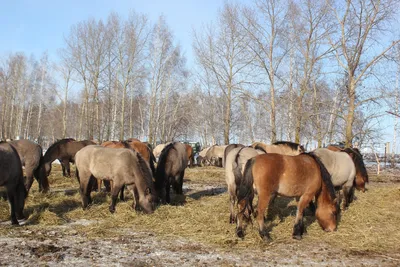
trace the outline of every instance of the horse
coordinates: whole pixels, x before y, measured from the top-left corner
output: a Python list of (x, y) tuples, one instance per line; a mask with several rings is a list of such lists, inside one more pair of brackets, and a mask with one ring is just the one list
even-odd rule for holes
[(149, 165), (153, 175), (155, 174), (155, 168), (154, 164), (156, 160), (154, 155), (150, 148), (149, 149), (148, 145), (140, 141), (134, 141), (136, 140), (131, 141), (127, 140), (126, 142), (128, 143), (130, 147), (139, 153), (140, 153), (143, 158), (147, 161)]
[(156, 156), (154, 157), (158, 159), (159, 158), (161, 153), (164, 148), (165, 148), (166, 144), (160, 144), (156, 146), (153, 150), (153, 155)]
[(304, 148), (302, 145), (295, 143), (287, 141), (279, 141), (272, 144), (273, 145), (268, 145), (264, 143), (260, 142), (256, 142), (251, 145), (254, 149), (255, 148), (261, 149), (265, 151), (265, 153), (275, 153), (285, 155), (289, 155), (293, 156), (298, 155), (305, 152)]
[(19, 225), (18, 219), (25, 219), (23, 212), (24, 207), (26, 198), (28, 194), (24, 182), (22, 166), (21, 162), (20, 157), (17, 151), (12, 145), (5, 142), (0, 142), (0, 186), (5, 186), (7, 191), (7, 197), (10, 204), (11, 222), (12, 225)]
[[(235, 223), (236, 219), (234, 212), (234, 207), (237, 199), (236, 190), (237, 186), (240, 182), (240, 178), (242, 177), (242, 173), (245, 165), (248, 160), (260, 154), (266, 153), (260, 150), (257, 150), (251, 147), (237, 146), (229, 151), (228, 155), (226, 156), (225, 165), (225, 172), (226, 182), (228, 187), (228, 191), (230, 198), (230, 223)], [(230, 144), (225, 151), (231, 146)]]
[(134, 197), (133, 207), (137, 210), (141, 207), (145, 213), (153, 213), (155, 209), (156, 197), (150, 168), (140, 154), (132, 149), (120, 148), (111, 148), (94, 145), (85, 147), (76, 153), (76, 176), (80, 184), (80, 191), (82, 199), (82, 206), (84, 210), (92, 201), (90, 196), (91, 188), (96, 179), (108, 180), (113, 181), (112, 192), (111, 191), (112, 201), (108, 209), (111, 213), (115, 212), (116, 199), (124, 184), (130, 190)]
[(348, 153), (351, 157), (354, 163), (356, 169), (355, 188), (360, 191), (365, 192), (366, 188), (365, 189), (365, 184), (369, 182), (368, 172), (367, 172), (363, 159), (363, 157), (360, 151), (356, 148), (347, 148), (343, 149), (337, 146), (331, 145), (330, 145), (326, 148), (333, 151), (342, 151)]
[(51, 163), (58, 158), (65, 169), (63, 175), (66, 176), (70, 176), (70, 167), (69, 162), (75, 163), (75, 155), (79, 150), (88, 145), (96, 145), (93, 141), (88, 140), (80, 141), (76, 141), (70, 138), (68, 139), (63, 139), (59, 140), (54, 143), (49, 147), (44, 155), (42, 165), (44, 166), (46, 175), (47, 177), (51, 171)]
[(337, 224), (337, 202), (334, 189), (329, 173), (319, 158), (314, 153), (305, 153), (295, 156), (289, 156), (272, 153), (268, 154), (259, 155), (247, 161), (242, 179), (237, 189), (238, 202), (239, 212), (237, 216), (237, 227), (236, 232), (238, 237), (244, 238), (245, 223), (251, 221), (250, 217), (253, 210), (253, 199), (256, 191), (258, 194), (258, 202), (257, 211), (255, 216), (259, 226), (259, 233), (262, 239), (266, 240), (270, 239), (268, 231), (264, 224), (264, 213), (272, 197), (277, 194), (287, 197), (300, 197), (297, 207), (297, 211), (292, 236), (296, 239), (301, 239), (305, 229), (303, 222), (303, 211), (315, 196), (317, 203), (316, 218), (322, 229), (326, 231), (332, 231), (336, 230)]
[(225, 148), (228, 146), (226, 145), (221, 145), (223, 146), (215, 145), (211, 147), (210, 148), (206, 154), (205, 159), (210, 162), (210, 165), (221, 167), (223, 166), (223, 160)]
[(186, 150), (187, 155), (190, 168), (193, 168), (194, 166), (194, 154), (192, 146), (188, 144), (185, 144)]
[(40, 164), (43, 160), (42, 150), (41, 146), (29, 140), (22, 139), (20, 140), (10, 141), (9, 144), (13, 146), (18, 153), (21, 163), (25, 170), (25, 177), (26, 175), (25, 184), (26, 190), (29, 192), (35, 177), (39, 185), (39, 192), (47, 192), (49, 189), (49, 183), (46, 175), (44, 175), (44, 169), (40, 168)]
[(224, 151), (223, 164), (222, 163), (223, 167), (227, 166), (224, 164), (226, 164), (226, 160), (228, 153), (232, 150), (236, 148), (240, 148), (245, 146), (241, 144), (231, 144), (227, 146)]
[(176, 194), (183, 194), (182, 188), (183, 184), (184, 173), (188, 163), (188, 159), (185, 145), (178, 142), (167, 144), (160, 155), (159, 160), (157, 166), (155, 178), (155, 185), (158, 196), (160, 197), (163, 203), (170, 203), (170, 185), (171, 183)]
[(210, 148), (211, 147), (206, 147), (208, 148), (205, 148), (199, 152), (199, 154), (197, 158), (197, 164), (202, 167), (208, 165), (209, 165), (209, 163), (206, 159), (206, 157), (205, 159), (207, 153)]
[(350, 155), (346, 153), (339, 151), (333, 151), (326, 148), (319, 148), (313, 151), (321, 160), (328, 171), (330, 173), (332, 182), (335, 188), (343, 190), (344, 199), (343, 204), (343, 209), (346, 209), (349, 205), (353, 198), (354, 192), (354, 183), (356, 172), (355, 165)]

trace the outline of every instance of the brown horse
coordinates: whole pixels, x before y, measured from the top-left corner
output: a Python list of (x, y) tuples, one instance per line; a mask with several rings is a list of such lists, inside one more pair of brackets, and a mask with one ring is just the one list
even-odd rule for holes
[(34, 177), (38, 181), (39, 187), (39, 192), (47, 192), (49, 189), (49, 185), (47, 177), (44, 173), (44, 168), (40, 168), (40, 164), (43, 159), (42, 149), (41, 146), (29, 140), (22, 139), (8, 142), (17, 150), (21, 163), (25, 170), (25, 186), (28, 193), (33, 183)]
[(302, 145), (295, 143), (287, 141), (279, 141), (272, 144), (273, 145), (268, 145), (264, 143), (260, 142), (256, 142), (251, 145), (251, 147), (258, 149), (264, 150), (265, 153), (275, 153), (285, 155), (289, 155), (293, 156), (298, 155), (305, 152), (304, 148)]
[(182, 190), (184, 174), (188, 163), (188, 159), (185, 145), (179, 142), (175, 142), (169, 144), (165, 147), (160, 155), (156, 171), (155, 184), (158, 196), (161, 198), (162, 202), (170, 203), (170, 185), (171, 183), (176, 194), (183, 195), (183, 190)]
[(340, 151), (348, 153), (352, 159), (354, 163), (356, 169), (355, 188), (360, 191), (365, 192), (366, 188), (365, 189), (365, 184), (369, 182), (368, 172), (367, 172), (363, 159), (363, 157), (360, 151), (356, 148), (347, 148), (343, 149), (337, 146), (331, 145), (330, 145), (326, 148), (333, 151)]
[(271, 153), (257, 156), (249, 160), (246, 164), (243, 177), (238, 187), (237, 191), (239, 211), (237, 218), (237, 235), (242, 238), (244, 237), (245, 222), (250, 221), (250, 216), (253, 211), (253, 199), (256, 191), (258, 194), (258, 202), (256, 219), (259, 225), (259, 234), (264, 239), (270, 239), (269, 234), (264, 224), (264, 213), (269, 204), (272, 197), (276, 194), (288, 197), (300, 197), (297, 207), (297, 211), (293, 233), (293, 238), (297, 239), (301, 239), (305, 230), (303, 222), (303, 211), (315, 196), (317, 203), (316, 217), (321, 227), (326, 231), (332, 231), (336, 229), (337, 222), (336, 219), (337, 207), (334, 189), (328, 172), (318, 157), (312, 153), (302, 154), (295, 156), (289, 156)]
[(151, 213), (155, 210), (156, 197), (150, 169), (139, 153), (131, 149), (121, 148), (122, 149), (111, 148), (94, 145), (85, 147), (76, 153), (76, 174), (77, 178), (80, 183), (80, 189), (82, 200), (83, 210), (92, 202), (90, 195), (91, 188), (96, 179), (108, 180), (113, 181), (112, 192), (111, 191), (112, 199), (109, 209), (111, 213), (115, 212), (116, 199), (124, 184), (131, 191), (134, 197), (134, 203), (133, 205), (135, 209), (143, 208), (144, 212)]
[(185, 144), (186, 148), (186, 151), (190, 168), (193, 168), (194, 166), (194, 154), (192, 146), (188, 144)]
[(19, 155), (15, 148), (11, 145), (5, 142), (0, 142), (0, 186), (5, 186), (7, 191), (7, 197), (10, 204), (11, 216), (11, 222), (14, 226), (19, 224), (18, 219), (25, 219), (23, 212), (26, 197), (28, 193), (25, 187), (24, 183), (22, 166)]
[(79, 150), (88, 145), (96, 145), (93, 141), (88, 140), (80, 141), (73, 141), (75, 140), (70, 138), (68, 139), (62, 139), (57, 141), (50, 146), (47, 150), (44, 156), (42, 165), (44, 166), (47, 177), (51, 171), (51, 164), (54, 160), (59, 159), (61, 163), (65, 168), (64, 173), (65, 176), (70, 176), (70, 162), (75, 163), (75, 155)]
[(154, 176), (155, 172), (155, 168), (154, 164), (155, 162), (155, 158), (150, 148), (144, 143), (140, 141), (127, 141), (130, 147), (139, 153), (140, 153), (143, 158), (147, 161)]

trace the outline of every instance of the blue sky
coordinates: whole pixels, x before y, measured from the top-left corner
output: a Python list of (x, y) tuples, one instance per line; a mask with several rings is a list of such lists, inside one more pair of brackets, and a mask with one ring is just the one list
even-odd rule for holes
[(148, 15), (154, 23), (160, 15), (164, 15), (169, 26), (172, 30), (176, 40), (182, 47), (190, 63), (192, 62), (191, 43), (193, 28), (199, 29), (202, 25), (216, 19), (218, 11), (223, 5), (224, 0), (204, 0), (200, 1), (190, 0), (154, 0), (142, 1), (124, 0), (108, 1), (104, 0), (98, 1), (77, 0), (61, 1), (39, 0), (15, 0), (11, 1), (2, 1), (0, 12), (0, 55), (12, 52), (25, 52), (28, 56), (32, 54), (39, 58), (43, 52), (48, 51), (51, 59), (55, 60), (57, 56), (57, 50), (64, 45), (64, 36), (67, 36), (72, 25), (90, 18), (106, 20), (107, 16), (113, 11), (126, 18), (131, 10)]
[[(224, 4), (224, 0), (150, 0), (146, 1), (120, 0), (111, 1), (75, 0), (62, 1), (38, 0), (14, 0), (10, 1), (2, 1), (0, 9), (0, 57), (12, 52), (24, 52), (27, 56), (34, 55), (37, 59), (47, 50), (51, 60), (57, 60), (57, 51), (64, 46), (64, 36), (68, 35), (72, 25), (90, 18), (106, 20), (110, 12), (116, 12), (126, 18), (131, 10), (138, 13), (147, 14), (152, 22), (156, 22), (160, 15), (164, 15), (169, 26), (173, 31), (176, 42), (181, 45), (188, 60), (189, 67), (193, 62), (193, 57), (191, 49), (193, 28), (198, 30), (202, 25), (216, 20), (218, 12)], [(381, 126), (385, 135), (381, 138), (386, 142), (392, 142), (394, 116), (386, 115), (381, 120)], [(400, 148), (400, 141), (396, 147)]]

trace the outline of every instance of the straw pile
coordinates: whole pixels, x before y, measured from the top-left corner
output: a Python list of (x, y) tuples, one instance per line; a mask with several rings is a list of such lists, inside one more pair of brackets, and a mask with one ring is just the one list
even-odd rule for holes
[[(161, 238), (173, 240), (180, 237), (214, 246), (220, 249), (245, 248), (261, 248), (265, 249), (276, 244), (289, 243), (300, 243), (291, 237), (296, 209), (296, 203), (294, 199), (278, 198), (269, 212), (267, 224), (271, 227), (272, 242), (266, 244), (258, 237), (258, 227), (255, 221), (247, 227), (245, 240), (238, 239), (235, 234), (235, 226), (228, 223), (229, 219), (228, 196), (226, 192), (214, 191), (210, 193), (206, 190), (202, 193), (196, 194), (192, 191), (188, 191), (184, 197), (173, 196), (174, 205), (159, 206), (153, 215), (148, 215), (137, 213), (132, 209), (132, 198), (130, 194), (126, 194), (129, 201), (117, 203), (115, 214), (110, 214), (108, 210), (110, 198), (106, 193), (92, 193), (94, 204), (87, 210), (82, 210), (80, 197), (78, 191), (78, 183), (75, 178), (63, 178), (59, 168), (54, 168), (50, 180), (52, 192), (45, 195), (38, 193), (36, 181), (27, 200), (25, 211), (29, 218), (26, 226), (15, 228), (8, 226), (0, 227), (0, 234), (6, 235), (11, 233), (15, 236), (23, 236), (22, 231), (28, 228), (41, 229), (45, 230), (55, 226), (64, 226), (56, 229), (61, 231), (66, 227), (74, 229), (81, 235), (91, 238), (102, 238), (122, 235), (128, 231), (144, 231), (153, 233)], [(386, 183), (377, 183), (372, 181), (366, 193), (356, 192), (357, 199), (352, 203), (347, 211), (342, 212), (337, 232), (329, 233), (323, 232), (314, 218), (307, 210), (305, 215), (308, 234), (299, 242), (307, 245), (324, 244), (349, 251), (382, 253), (400, 251), (400, 232), (398, 228), (400, 224), (400, 184)], [(220, 187), (225, 183), (224, 170), (212, 167), (187, 169), (184, 184), (188, 186), (202, 184)], [(0, 221), (9, 220), (9, 209), (6, 201), (0, 200)], [(83, 221), (88, 223), (76, 223)]]

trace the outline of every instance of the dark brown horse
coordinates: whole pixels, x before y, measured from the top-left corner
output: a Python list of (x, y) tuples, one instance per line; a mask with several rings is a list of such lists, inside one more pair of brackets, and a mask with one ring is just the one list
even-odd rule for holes
[(89, 140), (79, 141), (75, 141), (72, 139), (61, 139), (52, 144), (47, 150), (44, 156), (42, 165), (43, 164), (47, 177), (50, 173), (51, 169), (51, 164), (54, 160), (59, 159), (61, 163), (65, 168), (64, 174), (70, 177), (70, 167), (69, 163), (75, 163), (75, 155), (79, 150), (88, 145), (94, 145), (95, 143)]
[(131, 149), (122, 148), (120, 149), (104, 147), (96, 145), (94, 146), (87, 146), (76, 153), (76, 174), (77, 178), (80, 183), (80, 190), (83, 208), (86, 209), (91, 202), (90, 194), (92, 185), (96, 179), (108, 180), (113, 181), (112, 192), (112, 201), (109, 209), (111, 213), (115, 212), (116, 199), (124, 184), (131, 191), (134, 197), (134, 209), (142, 208), (147, 213), (151, 213), (155, 210), (156, 199), (154, 187), (152, 178), (151, 171), (148, 165), (138, 152)]
[(43, 160), (42, 150), (41, 146), (29, 140), (22, 139), (8, 142), (17, 150), (21, 163), (25, 170), (25, 186), (28, 193), (33, 183), (34, 176), (39, 185), (39, 192), (47, 192), (49, 189), (49, 185), (47, 177), (44, 172), (44, 168), (40, 168), (40, 164)]
[(363, 157), (360, 151), (356, 148), (347, 148), (343, 149), (337, 146), (331, 145), (330, 144), (327, 148), (330, 150), (335, 151), (342, 151), (348, 153), (352, 159), (354, 163), (356, 169), (355, 188), (360, 191), (365, 192), (366, 188), (365, 189), (365, 184), (369, 182), (368, 172), (367, 172), (363, 159)]
[(28, 194), (24, 184), (23, 175), (22, 165), (18, 153), (14, 147), (9, 144), (5, 142), (0, 142), (0, 186), (5, 186), (7, 191), (7, 197), (10, 204), (11, 214), (11, 222), (14, 226), (19, 224), (18, 219), (25, 219), (23, 212), (25, 201), (27, 194)]
[(259, 225), (259, 234), (264, 239), (270, 239), (269, 234), (264, 224), (264, 213), (269, 204), (272, 197), (277, 194), (288, 197), (300, 197), (297, 207), (297, 211), (293, 233), (293, 238), (297, 239), (301, 239), (305, 230), (303, 222), (303, 211), (313, 199), (315, 196), (317, 203), (316, 217), (321, 227), (326, 231), (332, 231), (336, 229), (337, 222), (336, 219), (337, 208), (334, 188), (328, 172), (318, 157), (311, 153), (294, 156), (289, 156), (271, 153), (267, 154), (259, 155), (249, 160), (246, 164), (243, 177), (237, 189), (239, 212), (237, 216), (237, 235), (242, 238), (244, 237), (245, 222), (250, 221), (250, 216), (253, 211), (253, 199), (256, 191), (258, 194), (258, 202), (256, 219)]
[(162, 151), (158, 163), (156, 171), (155, 184), (156, 190), (159, 197), (161, 198), (162, 202), (170, 203), (170, 185), (172, 185), (176, 194), (183, 195), (183, 190), (182, 190), (184, 174), (188, 163), (188, 159), (185, 145), (178, 142), (168, 144)]

